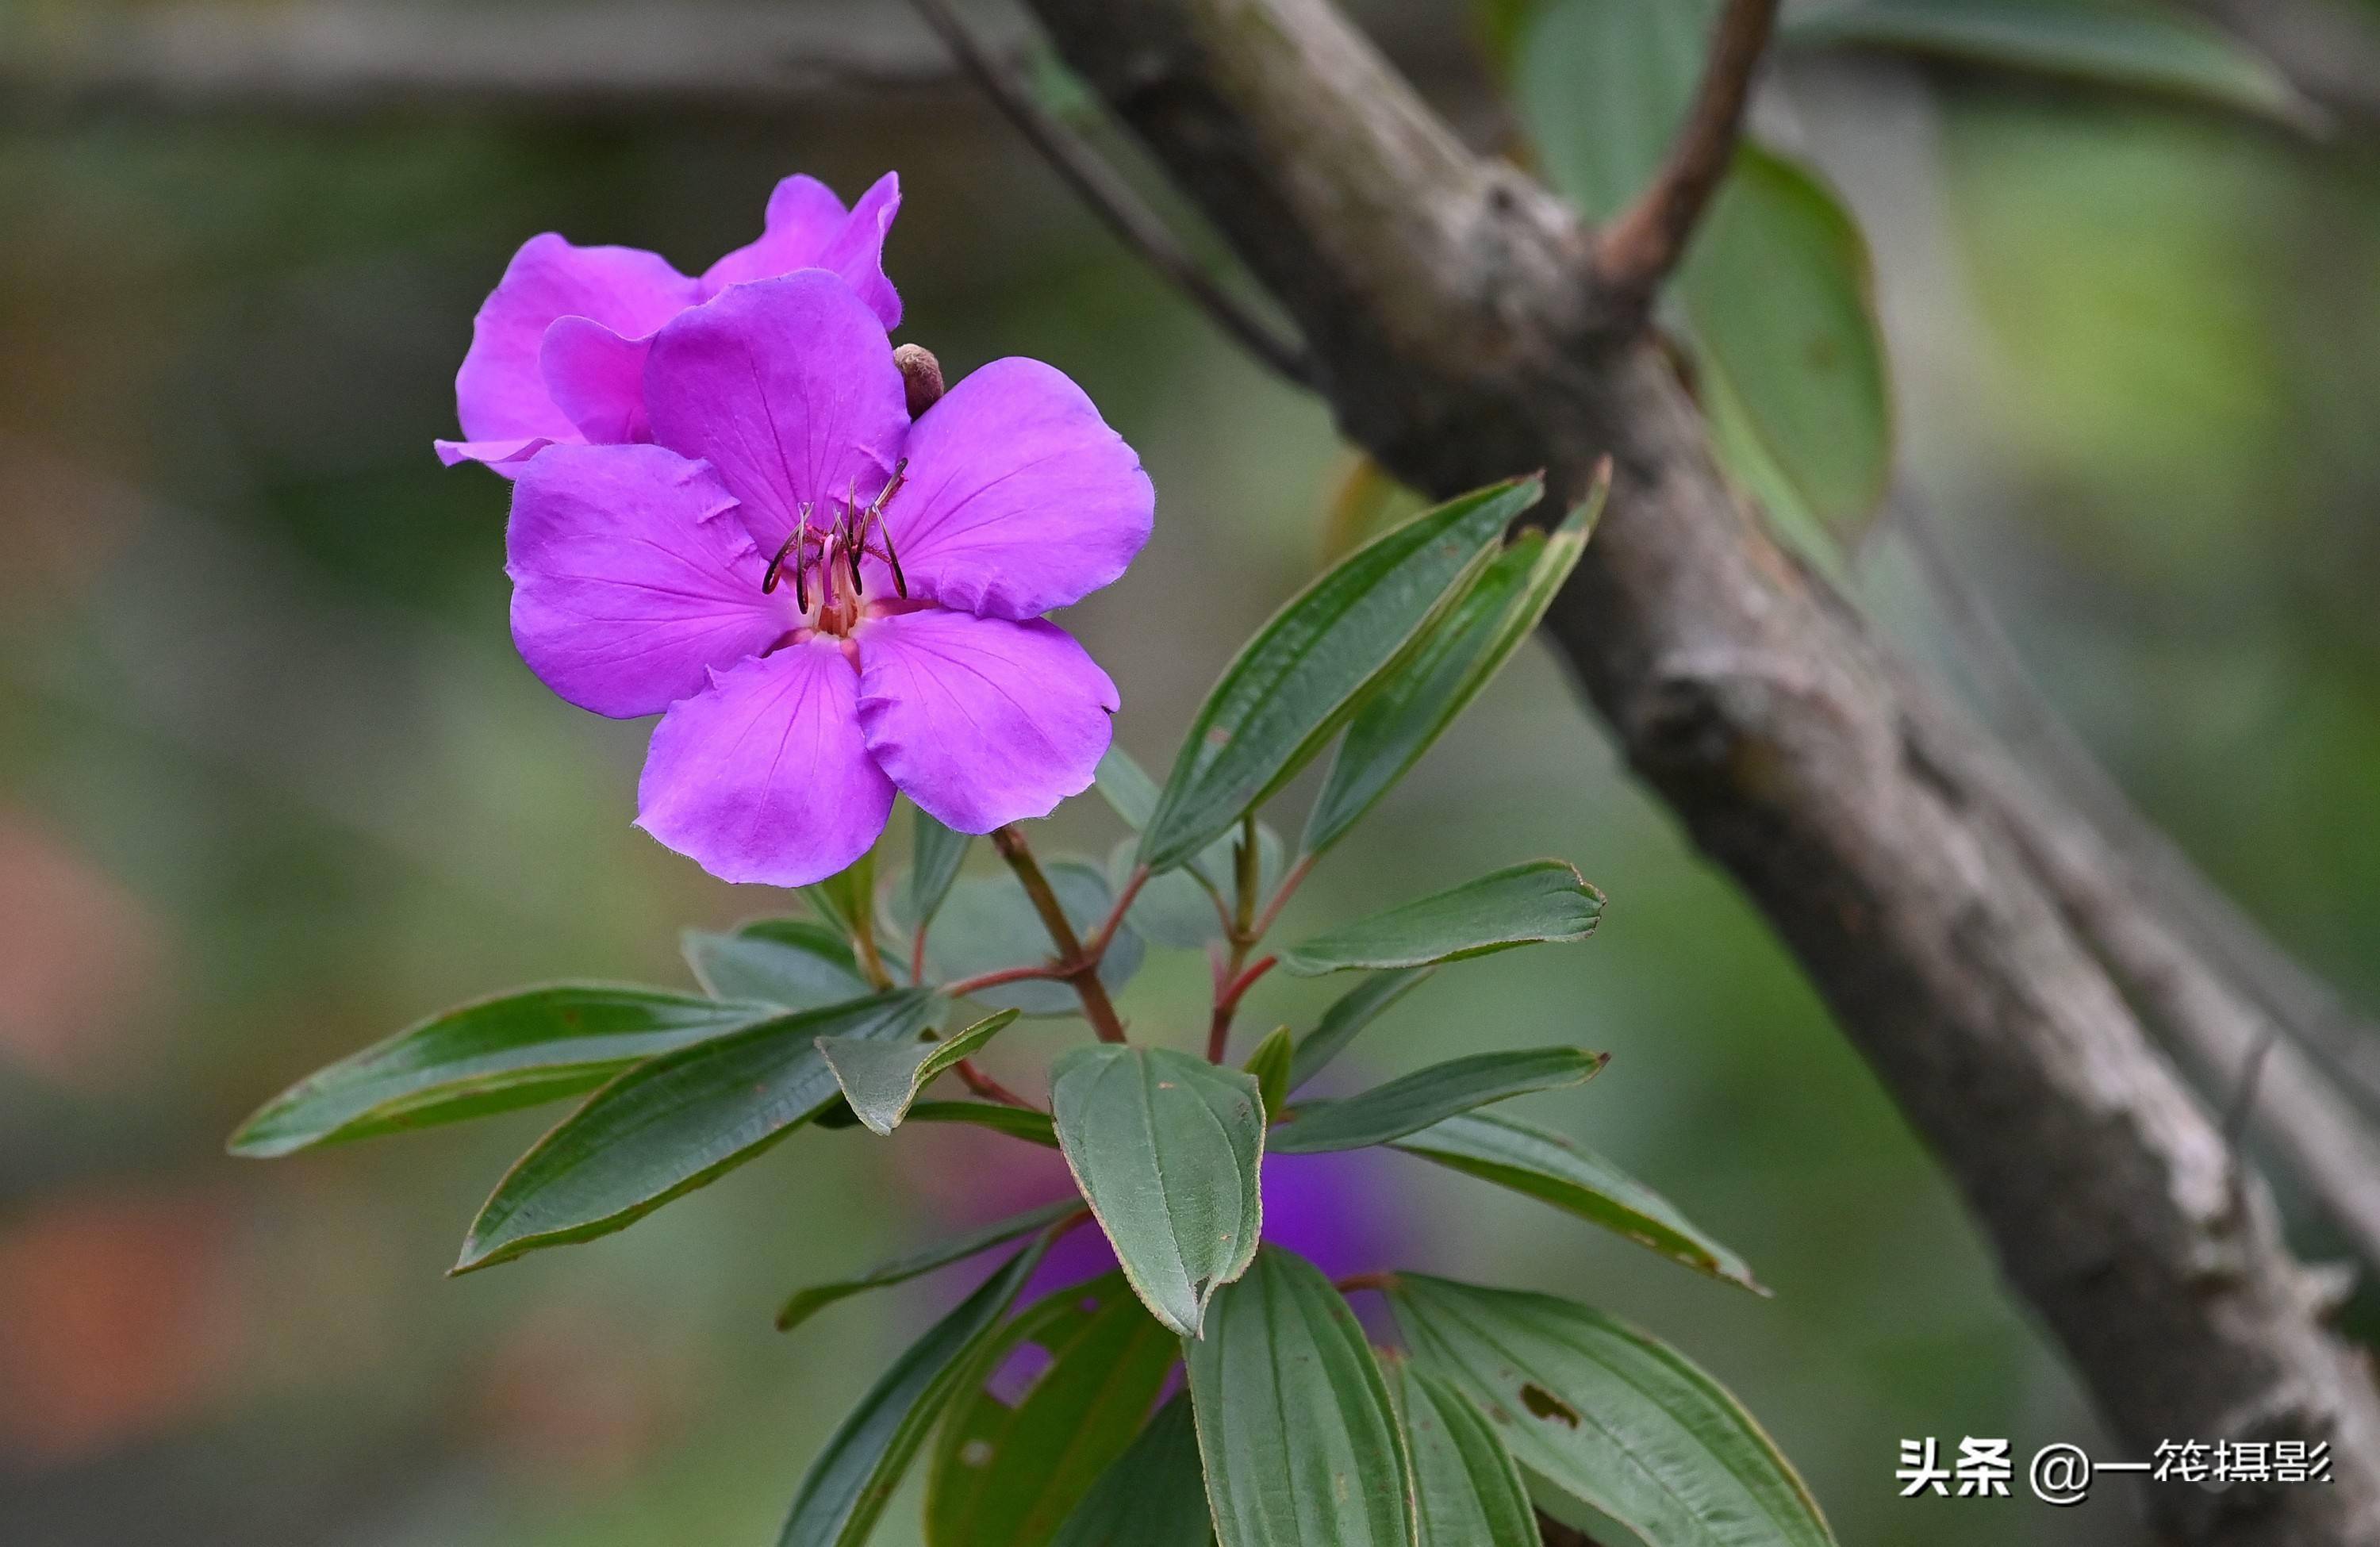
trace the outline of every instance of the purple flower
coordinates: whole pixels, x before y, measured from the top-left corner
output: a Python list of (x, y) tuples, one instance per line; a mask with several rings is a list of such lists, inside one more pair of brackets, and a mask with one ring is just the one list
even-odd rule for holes
[(1117, 579), (1149, 535), (1155, 495), (1135, 455), (1062, 372), (1026, 359), (999, 359), (960, 382), (912, 423), (884, 328), (865, 300), (833, 275), (815, 270), (735, 286), (667, 322), (652, 339), (640, 383), (656, 445), (553, 445), (521, 471), (507, 537), (514, 640), (532, 671), (569, 702), (614, 718), (666, 712), (654, 733), (640, 786), (638, 826), (724, 880), (795, 886), (837, 873), (867, 850), (885, 824), (896, 788), (949, 827), (972, 834), (1043, 814), (1089, 785), (1119, 700), (1109, 678), (1069, 635), (1039, 616)]
[(636, 443), (653, 439), (641, 396), (642, 367), (654, 333), (673, 317), (735, 285), (817, 267), (838, 274), (868, 304), (888, 331), (899, 324), (901, 301), (882, 270), (881, 249), (901, 201), (897, 175), (887, 173), (849, 211), (825, 185), (802, 175), (782, 180), (769, 201), (761, 238), (722, 258), (698, 278), (688, 277), (653, 252), (621, 247), (577, 247), (549, 232), (523, 244), (475, 318), (473, 341), (456, 380), (458, 412), (466, 440), (435, 443), (442, 461), (481, 461), (509, 477), (546, 445)]

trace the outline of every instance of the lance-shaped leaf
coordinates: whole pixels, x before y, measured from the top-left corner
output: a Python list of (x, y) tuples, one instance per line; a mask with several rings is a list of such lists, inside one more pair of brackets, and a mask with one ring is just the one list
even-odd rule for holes
[(871, 1290), (901, 1284), (1048, 1227), (1083, 1211), (1080, 1200), (1070, 1197), (1010, 1217), (963, 1236), (945, 1239), (880, 1263), (849, 1278), (804, 1287), (790, 1297), (778, 1314), (775, 1324), (780, 1331), (791, 1331), (820, 1310), (843, 1299)]
[(1214, 1538), (1198, 1454), (1196, 1431), (1187, 1393), (1172, 1397), (1102, 1476), (1054, 1539), (1051, 1547), (1209, 1547)]
[(2316, 113), (2275, 64), (2234, 37), (2180, 6), (2132, 0), (1852, 0), (1801, 13), (1780, 26), (1780, 39), (1797, 46), (1848, 45), (1908, 52), (1961, 62), (2050, 75), (2082, 82), (2164, 93), (2274, 117), (2303, 127)]
[(990, 1016), (947, 1039), (937, 1041), (892, 1041), (871, 1037), (820, 1036), (816, 1041), (850, 1108), (863, 1125), (880, 1136), (888, 1136), (911, 1110), (920, 1091), (936, 1078), (970, 1056), (1018, 1018), (1018, 1012), (1011, 1008)]
[(1833, 1540), (1814, 1499), (1767, 1436), (1731, 1396), (1678, 1352), (1586, 1307), (1542, 1295), (1484, 1288), (1422, 1275), (1398, 1274), (1387, 1288), (1390, 1306), (1418, 1364), (1453, 1383), (1488, 1412), (1508, 1448), (1524, 1468), (1623, 1523), (1654, 1547), (1827, 1547)]
[(448, 1010), (322, 1070), (267, 1102), (228, 1141), (231, 1153), (263, 1159), (315, 1146), (492, 1114), (590, 1090), (637, 1062), (764, 1021), (779, 1012), (766, 1004), (722, 1003), (653, 989), (598, 984), (561, 984), (506, 994)]
[(1290, 1077), (1290, 1090), (1298, 1090), (1337, 1056), (1354, 1038), (1395, 1002), (1434, 974), (1435, 968), (1424, 967), (1374, 974), (1331, 1005), (1313, 1030), (1297, 1042), (1293, 1057)]
[(1532, 944), (1580, 941), (1594, 932), (1604, 904), (1603, 895), (1567, 863), (1545, 859), (1511, 867), (1456, 887), (1324, 932), (1279, 953), (1280, 967), (1296, 976), (1313, 976), (1355, 968), (1404, 968), (1441, 963)]
[(1490, 563), (1451, 611), (1430, 629), (1417, 652), (1380, 682), (1350, 723), (1309, 815), (1301, 846), (1308, 853), (1320, 853), (1340, 838), (1414, 765), (1487, 686), (1531, 633), (1578, 562), (1609, 491), (1608, 465), (1589, 496), (1551, 535), (1525, 531)]
[(1210, 1506), (1222, 1547), (1415, 1547), (1419, 1541), (1408, 1461), (1380, 1370), (1349, 1306), (1316, 1267), (1281, 1248), (1267, 1247), (1245, 1278), (1217, 1296), (1207, 1337), (1184, 1346)]
[(915, 812), (913, 853), (903, 909), (908, 928), (913, 932), (929, 924), (957, 878), (974, 838), (948, 828), (920, 809)]
[(804, 1479), (780, 1538), (780, 1547), (857, 1547), (866, 1541), (926, 1435), (953, 1398), (983, 1374), (983, 1350), (996, 1339), (1002, 1320), (1037, 1267), (1050, 1238), (1045, 1236), (1011, 1261), (902, 1355), (838, 1428)]
[(860, 971), (849, 943), (834, 928), (808, 920), (771, 919), (749, 921), (726, 933), (688, 929), (682, 936), (682, 953), (699, 984), (715, 997), (759, 1002), (795, 1009), (817, 1007), (867, 996), (874, 992)]
[(1068, 1165), (1112, 1245), (1129, 1282), (1158, 1320), (1177, 1333), (1196, 1338), (1215, 1291), (1245, 1273), (1257, 1249), (1261, 1229), (1260, 1173), (1266, 1128), (1256, 1078), (1172, 1050), (1103, 1043), (1071, 1050), (1054, 1066), (1051, 1096), (1056, 1128)]
[(1483, 1105), (1524, 1094), (1582, 1084), (1603, 1067), (1609, 1055), (1563, 1046), (1470, 1055), (1424, 1068), (1348, 1099), (1301, 1103), (1269, 1139), (1278, 1152), (1308, 1152), (1354, 1149), (1390, 1142)]
[(1119, 1273), (1067, 1287), (1018, 1315), (1002, 1340), (999, 1361), (1009, 1361), (1028, 1346), (1039, 1350), (1047, 1364), (1014, 1402), (986, 1386), (961, 1399), (943, 1425), (929, 1480), (926, 1523), (929, 1547), (1045, 1547), (1109, 1467), (1125, 1452), (1157, 1402), (1180, 1355), (1179, 1340), (1148, 1315)]
[(1289, 1092), (1289, 1078), (1293, 1050), (1289, 1028), (1282, 1025), (1268, 1035), (1249, 1056), (1244, 1066), (1257, 1079), (1263, 1109), (1269, 1120), (1279, 1115), (1285, 1108)]
[(1616, 1233), (1691, 1269), (1767, 1295), (1742, 1259), (1689, 1221), (1674, 1205), (1600, 1156), (1562, 1136), (1499, 1114), (1475, 1112), (1451, 1117), (1394, 1141), (1396, 1148), (1541, 1200)]
[(1184, 747), (1143, 832), (1140, 860), (1160, 872), (1186, 863), (1301, 768), (1324, 745), (1382, 672), (1396, 664), (1492, 549), (1506, 525), (1542, 497), (1542, 481), (1533, 479), (1493, 486), (1463, 496), (1391, 530), (1329, 569), (1287, 603), (1236, 655), (1192, 723)]
[(1539, 1541), (1534, 1510), (1517, 1465), (1481, 1412), (1462, 1393), (1439, 1378), (1416, 1370), (1408, 1358), (1386, 1356), (1381, 1362), (1411, 1460), (1422, 1547), (1479, 1547), (1483, 1544), (1530, 1544)]
[(760, 1152), (839, 1098), (833, 1074), (815, 1044), (821, 1036), (910, 1041), (923, 1029), (935, 1001), (927, 993), (912, 990), (780, 1017), (638, 1065), (605, 1086), (516, 1163), (475, 1219), (455, 1272), (485, 1267), (536, 1249), (592, 1238), (618, 1229)]
[[(1051, 959), (1055, 948), (1017, 877), (1004, 870), (999, 873), (960, 878), (953, 886), (928, 937), (929, 977), (944, 983), (1014, 968), (1044, 965)], [(1051, 860), (1043, 867), (1051, 887), (1078, 938), (1087, 938), (1105, 921), (1114, 897), (1104, 871), (1087, 861), (1069, 858)], [(1066, 982), (1037, 980), (1003, 984), (969, 996), (990, 1006), (1016, 1008), (1028, 1017), (1079, 1015), (1081, 1001)], [(1099, 978), (1111, 993), (1119, 991), (1138, 969), (1146, 956), (1145, 944), (1128, 924), (1119, 929), (1101, 961)]]
[(1680, 286), (1697, 351), (1698, 379), (1717, 445), (1731, 471), (1779, 517), (1816, 529), (1854, 531), (1879, 506), (1890, 469), (1894, 414), (1881, 329), (1876, 314), (1871, 262), (1864, 236), (1838, 196), (1815, 173), (1789, 159), (1747, 143), (1705, 216), (1704, 227), (1680, 272)]
[(910, 1108), (905, 1120), (909, 1122), (959, 1123), (986, 1128), (1052, 1149), (1059, 1147), (1052, 1120), (1047, 1113), (990, 1102), (952, 1101), (918, 1102)]

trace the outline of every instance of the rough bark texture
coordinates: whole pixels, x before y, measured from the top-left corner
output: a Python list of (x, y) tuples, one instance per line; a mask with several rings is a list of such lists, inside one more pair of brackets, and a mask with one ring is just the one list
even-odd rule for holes
[(1618, 467), (1612, 507), (1549, 627), (1638, 772), (1767, 913), (1901, 1105), (1960, 1183), (2010, 1280), (2055, 1332), (2127, 1449), (2143, 1457), (2158, 1440), (2300, 1437), (2333, 1442), (2334, 1484), (2214, 1494), (2181, 1484), (2149, 1491), (2159, 1527), (2179, 1541), (2265, 1546), (2380, 1543), (2380, 1410), (2363, 1361), (2323, 1329), (2317, 1280), (2284, 1251), (2261, 1186), (2236, 1174), (2225, 1144), (2064, 915), (2036, 863), (2057, 842), (2023, 824), (2063, 819), (1999, 799), (1995, 751), (1902, 674), (1855, 617), (1737, 506), (1712, 462), (1703, 424), (1657, 347), (1594, 293), (1585, 235), (1566, 209), (1513, 169), (1473, 157), (1323, 0), (1030, 0), (1063, 52), (1199, 202), (1305, 330), (1318, 381), (1346, 432), (1406, 480), (1443, 494), (1540, 465), (1572, 490), (1607, 451)]

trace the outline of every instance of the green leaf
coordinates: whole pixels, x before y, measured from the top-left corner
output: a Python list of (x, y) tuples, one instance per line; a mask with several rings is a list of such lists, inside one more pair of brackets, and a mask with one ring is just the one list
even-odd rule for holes
[(1095, 769), (1095, 786), (1121, 820), (1136, 833), (1144, 829), (1155, 810), (1160, 791), (1153, 778), (1117, 743), (1112, 741)]
[(934, 1547), (1045, 1547), (1108, 1468), (1126, 1451), (1157, 1402), (1180, 1353), (1178, 1339), (1147, 1314), (1119, 1273), (1088, 1284), (1067, 1286), (1020, 1315), (1002, 1342), (1002, 1362), (1029, 1344), (1047, 1353), (1049, 1364), (1014, 1405), (983, 1388), (953, 1408), (943, 1428), (929, 1479), (926, 1514), (927, 1540)]
[(1683, 1266), (1767, 1295), (1741, 1257), (1691, 1223), (1671, 1203), (1609, 1163), (1562, 1136), (1500, 1115), (1476, 1112), (1451, 1117), (1395, 1141), (1396, 1148), (1534, 1198), (1614, 1232)]
[(1909, 52), (1980, 65), (2043, 73), (2093, 84), (2149, 91), (2272, 117), (2303, 128), (2319, 116), (2274, 63), (2236, 38), (2175, 5), (2141, 4), (2129, 0), (1855, 0), (1849, 4), (1803, 12), (1780, 26), (1780, 40), (1801, 46), (1846, 45)]
[(1297, 1043), (1292, 1061), (1289, 1087), (1293, 1092), (1305, 1084), (1338, 1055), (1352, 1040), (1384, 1011), (1435, 973), (1434, 966), (1376, 973), (1331, 1005), (1316, 1028)]
[(959, 1123), (980, 1127), (1053, 1149), (1059, 1147), (1052, 1120), (1046, 1113), (989, 1102), (950, 1101), (946, 1102), (919, 1102), (911, 1107), (905, 1120), (911, 1123), (927, 1122)]
[(610, 1082), (514, 1164), (470, 1227), (455, 1273), (486, 1267), (539, 1248), (581, 1241), (613, 1232), (753, 1157), (839, 1098), (833, 1074), (816, 1044), (820, 1036), (912, 1041), (924, 1027), (936, 1001), (924, 992), (908, 989), (854, 1003), (787, 1015), (641, 1063)]
[(1680, 289), (1697, 350), (1698, 380), (1717, 443), (1733, 472), (1778, 512), (1839, 531), (1855, 530), (1879, 506), (1891, 469), (1893, 415), (1882, 332), (1875, 311), (1871, 262), (1864, 236), (1831, 189), (1797, 163), (1749, 143), (1740, 148), (1732, 172), (1710, 206), (1680, 273)]
[(1178, 867), (1208, 847), (1312, 758), (1357, 705), (1366, 688), (1399, 659), (1497, 542), (1506, 525), (1542, 497), (1542, 481), (1532, 479), (1491, 486), (1435, 508), (1384, 534), (1326, 571), (1292, 600), (1239, 652), (1195, 718), (1174, 768), (1143, 832), (1140, 860), (1158, 872)]
[(983, 1374), (982, 1353), (1046, 1250), (1047, 1236), (1023, 1250), (905, 1352), (838, 1428), (804, 1479), (780, 1538), (780, 1547), (859, 1547), (873, 1529), (918, 1447), (951, 1399)]
[(1583, 941), (1595, 931), (1604, 904), (1602, 894), (1565, 862), (1544, 859), (1511, 867), (1451, 889), (1331, 930), (1279, 953), (1279, 966), (1295, 976), (1313, 976), (1355, 968), (1400, 968), (1441, 963), (1532, 944)]
[(1515, 89), (1516, 106), (1548, 181), (1595, 223), (1618, 213), (1659, 169), (1692, 100), (1719, 8), (1719, 0), (1551, 0), (1524, 23)]
[(1402, 1273), (1388, 1285), (1388, 1297), (1417, 1363), (1451, 1381), (1488, 1412), (1507, 1446), (1523, 1466), (1629, 1527), (1653, 1547), (1822, 1547), (1833, 1541), (1814, 1499), (1764, 1431), (1723, 1389), (1676, 1351), (1585, 1307), (1546, 1296), (1481, 1287)]
[(1578, 1085), (1596, 1076), (1608, 1061), (1608, 1055), (1567, 1047), (1477, 1054), (1432, 1066), (1345, 1100), (1302, 1103), (1269, 1139), (1274, 1151), (1285, 1153), (1346, 1150), (1387, 1143), (1480, 1106), (1530, 1093)]
[(848, 937), (855, 933), (856, 921), (868, 917), (873, 905), (875, 857), (872, 849), (853, 865), (824, 881), (800, 888), (805, 897), (829, 924)]
[(1533, 631), (1579, 560), (1609, 491), (1608, 471), (1585, 503), (1574, 510), (1552, 535), (1525, 531), (1494, 559), (1407, 661), (1385, 676), (1352, 721), (1327, 774), (1300, 843), (1305, 852), (1318, 855), (1338, 840), (1415, 764), (1485, 688)]
[(778, 1314), (775, 1324), (780, 1331), (791, 1331), (828, 1306), (868, 1290), (898, 1285), (1054, 1224), (1083, 1210), (1081, 1200), (1071, 1197), (1002, 1220), (964, 1236), (943, 1240), (877, 1265), (851, 1277), (802, 1288), (790, 1297)]
[(1207, 1335), (1184, 1346), (1210, 1507), (1222, 1547), (1413, 1547), (1421, 1541), (1412, 1507), (1409, 1466), (1382, 1374), (1348, 1304), (1313, 1264), (1277, 1247), (1266, 1247), (1246, 1276), (1216, 1297)]
[(1249, 1056), (1244, 1066), (1257, 1079), (1263, 1111), (1269, 1119), (1276, 1117), (1285, 1109), (1290, 1089), (1289, 1083), (1293, 1050), (1289, 1028), (1283, 1025), (1269, 1034)]
[(812, 1008), (866, 996), (874, 992), (860, 971), (849, 943), (832, 928), (807, 920), (772, 919), (749, 921), (729, 934), (688, 929), (682, 936), (682, 951), (698, 983), (714, 997), (751, 1001), (791, 1008)]
[(919, 809), (914, 812), (913, 854), (904, 910), (908, 929), (913, 932), (929, 923), (957, 878), (973, 840), (972, 835), (956, 833)]
[[(1055, 949), (1022, 885), (1012, 872), (962, 877), (953, 886), (927, 939), (929, 976), (942, 983), (1013, 968), (1047, 964)], [(1105, 873), (1087, 861), (1068, 858), (1049, 861), (1043, 869), (1077, 937), (1088, 937), (1105, 921), (1114, 896)], [(1026, 981), (982, 991), (969, 997), (990, 1007), (1013, 1007), (1032, 1017), (1079, 1015), (1080, 1003), (1072, 986), (1055, 981)], [(1146, 945), (1128, 924), (1119, 929), (1102, 960), (1099, 976), (1111, 993), (1121, 990), (1145, 960)]]
[(1198, 1453), (1196, 1431), (1186, 1392), (1170, 1400), (1117, 1461), (1109, 1468), (1052, 1541), (1052, 1547), (1209, 1547), (1214, 1539)]
[(1384, 1356), (1381, 1362), (1413, 1468), (1416, 1510), (1423, 1547), (1472, 1547), (1491, 1543), (1530, 1544), (1539, 1541), (1534, 1511), (1519, 1468), (1486, 1419), (1461, 1392), (1440, 1379), (1415, 1369), (1408, 1358)]
[(888, 1041), (872, 1038), (820, 1037), (816, 1041), (853, 1113), (864, 1126), (880, 1136), (889, 1136), (912, 1108), (924, 1086), (976, 1052), (1016, 1019), (1019, 1013), (1013, 1009), (996, 1013), (941, 1041)]
[(268, 1159), (312, 1147), (497, 1113), (588, 1090), (638, 1061), (751, 1026), (778, 1013), (767, 1005), (717, 1002), (653, 989), (598, 984), (562, 984), (512, 993), (450, 1010), (321, 1070), (266, 1103), (234, 1134), (227, 1147), (236, 1155)]
[(1265, 1125), (1255, 1078), (1168, 1049), (1102, 1043), (1070, 1050), (1053, 1067), (1051, 1097), (1057, 1133), (1068, 1165), (1106, 1233), (1132, 1285), (1158, 1320), (1176, 1332), (1196, 1337), (1215, 1291), (1245, 1273), (1261, 1234), (1260, 1176)]

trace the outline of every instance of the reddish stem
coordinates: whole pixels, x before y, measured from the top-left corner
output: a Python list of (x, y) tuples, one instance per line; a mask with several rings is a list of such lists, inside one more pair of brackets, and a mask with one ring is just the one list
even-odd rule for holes
[(1103, 957), (1129, 909), (1152, 874), (1148, 866), (1136, 866), (1115, 900), (1110, 914), (1090, 940), (1084, 944), (1084, 954), (1094, 968)]
[(1031, 1102), (1013, 1090), (976, 1065), (972, 1059), (962, 1059), (954, 1070), (968, 1089), (978, 1095), (992, 1102), (1026, 1110), (1038, 1110)]
[(1069, 975), (1065, 969), (1058, 966), (1038, 965), (1004, 968), (957, 981), (942, 986), (941, 993), (952, 998), (965, 997), (984, 990), (1014, 982), (1038, 981), (1065, 981)]
[(1236, 974), (1219, 991), (1210, 1023), (1208, 1054), (1210, 1062), (1222, 1063), (1226, 1053), (1231, 1027), (1239, 1002), (1245, 993), (1277, 963), (1277, 956), (1268, 955)]
[(1254, 925), (1249, 936), (1250, 944), (1262, 938), (1276, 921), (1283, 907), (1309, 873), (1318, 857), (1310, 852), (1301, 857), (1286, 874)]

